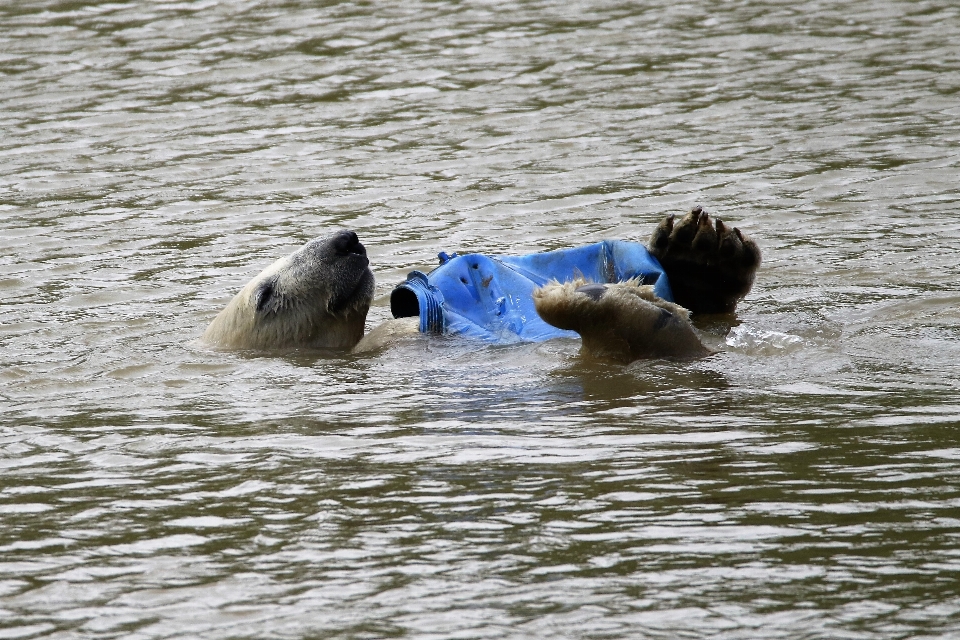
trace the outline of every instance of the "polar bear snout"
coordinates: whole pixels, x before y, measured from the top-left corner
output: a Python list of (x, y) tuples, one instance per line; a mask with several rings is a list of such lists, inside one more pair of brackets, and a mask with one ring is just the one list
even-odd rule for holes
[(218, 315), (208, 327), (202, 338), (205, 343), (221, 348), (264, 350), (300, 348), (352, 348), (363, 336), (366, 315), (373, 298), (375, 283), (365, 248), (353, 230), (338, 230), (327, 236), (314, 239), (287, 257), (279, 259), (247, 284)]
[(331, 245), (338, 256), (358, 255), (366, 258), (367, 254), (364, 245), (360, 242), (357, 234), (351, 230), (344, 230), (336, 233), (331, 239)]

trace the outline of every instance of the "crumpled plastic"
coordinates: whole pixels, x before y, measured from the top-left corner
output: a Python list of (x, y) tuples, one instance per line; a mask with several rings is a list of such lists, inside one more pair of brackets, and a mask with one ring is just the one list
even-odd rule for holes
[(536, 342), (559, 337), (577, 337), (576, 333), (556, 328), (543, 321), (536, 312), (532, 296), (534, 290), (552, 281), (565, 282), (579, 278), (598, 283), (616, 283), (639, 277), (644, 284), (653, 285), (655, 294), (664, 300), (673, 301), (668, 278), (657, 260), (639, 243), (617, 240), (604, 241), (580, 247), (516, 256), (488, 256), (483, 254), (449, 255), (443, 252), (439, 254), (440, 266), (426, 274), (415, 270), (391, 293), (391, 310), (395, 318), (420, 316), (420, 332), (430, 333), (459, 334), (495, 343)]

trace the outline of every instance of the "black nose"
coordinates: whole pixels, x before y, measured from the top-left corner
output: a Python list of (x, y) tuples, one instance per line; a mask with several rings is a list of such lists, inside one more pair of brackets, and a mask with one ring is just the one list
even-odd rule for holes
[(344, 230), (336, 233), (332, 241), (333, 246), (338, 255), (346, 256), (352, 254), (366, 256), (366, 252), (364, 247), (359, 241), (357, 234), (351, 230)]

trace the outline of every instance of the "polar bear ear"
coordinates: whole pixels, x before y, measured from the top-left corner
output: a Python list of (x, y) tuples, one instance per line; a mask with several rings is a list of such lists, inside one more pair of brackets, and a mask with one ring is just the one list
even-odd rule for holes
[(267, 279), (256, 288), (254, 295), (255, 308), (258, 313), (275, 312), (279, 306), (275, 290), (276, 281), (273, 279)]

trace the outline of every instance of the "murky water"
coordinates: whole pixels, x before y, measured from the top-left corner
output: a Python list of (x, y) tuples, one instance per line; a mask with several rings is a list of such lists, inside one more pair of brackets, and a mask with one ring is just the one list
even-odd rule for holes
[[(960, 638), (960, 9), (947, 0), (818, 2), (311, 3), (291, 2), (3, 2), (0, 15), (0, 638), (709, 638)], [(652, 361), (624, 367), (582, 361), (574, 340), (496, 348), (443, 338), (419, 339), (373, 358), (312, 354), (254, 358), (206, 350), (193, 340), (237, 289), (269, 262), (334, 227), (354, 228), (368, 247), (379, 284), (370, 324), (388, 316), (385, 295), (411, 268), (429, 269), (438, 250), (524, 253), (610, 238), (644, 239), (661, 216), (700, 204), (756, 237), (766, 259), (724, 352), (697, 362)]]

